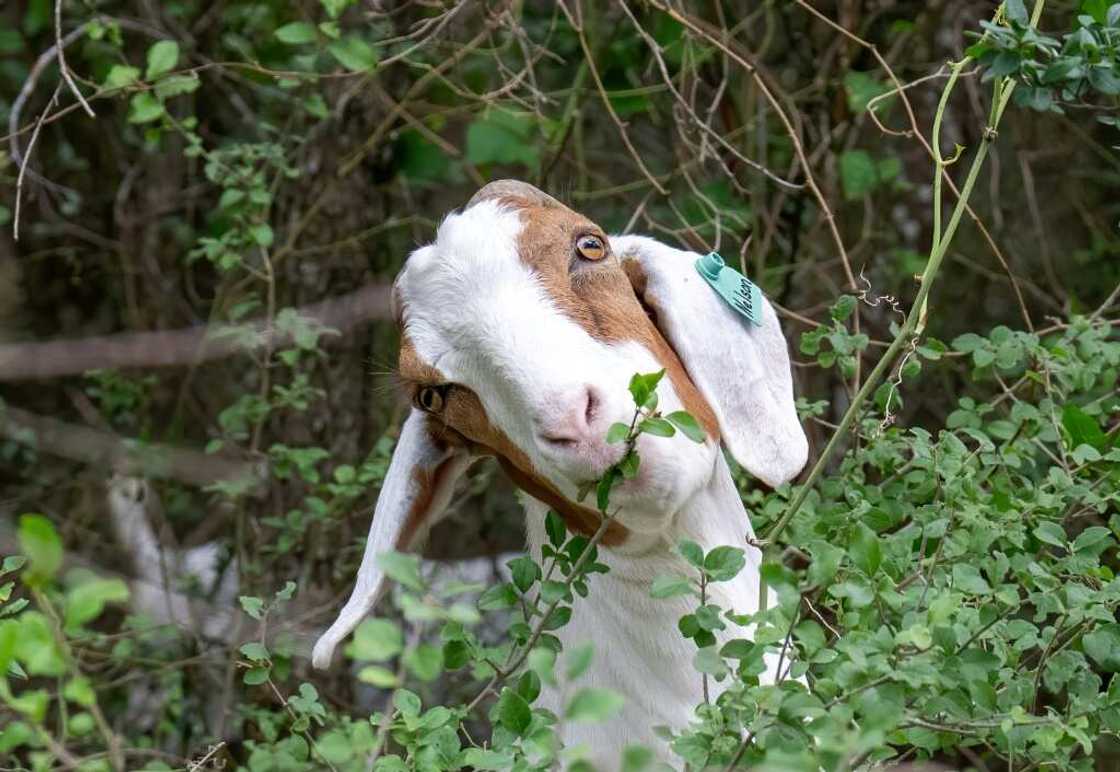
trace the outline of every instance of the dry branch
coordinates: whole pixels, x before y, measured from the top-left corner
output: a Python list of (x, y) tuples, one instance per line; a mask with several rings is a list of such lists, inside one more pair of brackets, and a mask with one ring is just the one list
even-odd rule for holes
[(190, 485), (205, 486), (224, 481), (240, 480), (257, 475), (255, 464), (226, 455), (208, 454), (157, 443), (145, 443), (120, 437), (112, 433), (75, 425), (7, 405), (0, 407), (0, 436), (31, 446), (40, 452), (55, 455), (126, 474), (144, 477), (171, 478)]
[[(0, 382), (50, 378), (78, 374), (94, 369), (186, 366), (219, 359), (262, 346), (283, 346), (291, 337), (280, 333), (270, 335), (267, 323), (258, 321), (239, 327), (212, 327), (201, 325), (177, 330), (121, 334), (72, 340), (0, 345)], [(300, 316), (345, 334), (365, 321), (390, 319), (390, 287), (386, 284), (369, 284), (352, 293), (297, 309)]]

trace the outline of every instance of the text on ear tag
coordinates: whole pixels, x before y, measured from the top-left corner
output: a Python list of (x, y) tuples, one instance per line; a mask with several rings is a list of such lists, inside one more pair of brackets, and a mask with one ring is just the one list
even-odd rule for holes
[(729, 305), (755, 325), (760, 327), (762, 323), (761, 305), (762, 299), (760, 288), (736, 270), (727, 265), (718, 253), (712, 252), (696, 260), (695, 266), (701, 275)]

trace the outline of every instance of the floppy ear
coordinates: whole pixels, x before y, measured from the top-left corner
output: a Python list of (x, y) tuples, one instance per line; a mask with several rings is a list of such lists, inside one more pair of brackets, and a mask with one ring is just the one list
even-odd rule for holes
[(703, 279), (695, 267), (698, 254), (668, 247), (646, 236), (619, 236), (611, 239), (612, 250), (619, 256), (641, 302), (655, 315), (655, 324), (682, 361), (694, 383), (713, 408), (726, 445), (737, 462), (772, 488), (797, 476), (808, 458), (808, 441), (796, 414), (788, 349), (773, 308), (763, 298), (762, 325), (756, 326), (734, 311)]
[(413, 409), (404, 424), (376, 505), (364, 553), (353, 592), (334, 623), (316, 642), (312, 656), (313, 667), (321, 669), (329, 666), (334, 649), (361, 621), (381, 597), (386, 585), (386, 576), (377, 564), (379, 554), (391, 550), (408, 548), (420, 534), (437, 521), (446, 508), (456, 481), (472, 462), (464, 450), (441, 445), (433, 439), (428, 417), (421, 411)]

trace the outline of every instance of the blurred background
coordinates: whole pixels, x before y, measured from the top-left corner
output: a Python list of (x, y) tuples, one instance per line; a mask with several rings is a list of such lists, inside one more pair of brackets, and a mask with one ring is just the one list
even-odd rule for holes
[[(914, 292), (931, 243), (933, 162), (926, 144), (951, 60), (960, 60), (997, 3), (965, 1), (847, 0), (824, 2), (603, 3), (390, 1), (152, 0), (10, 0), (0, 8), (0, 292), (0, 552), (13, 552), (17, 516), (36, 511), (55, 524), (70, 564), (155, 587), (145, 612), (175, 623), (179, 631), (157, 643), (122, 633), (120, 657), (90, 655), (89, 666), (137, 686), (130, 716), (154, 722), (182, 748), (228, 731), (237, 688), (226, 653), (238, 640), (238, 595), (270, 598), (293, 580), (300, 590), (276, 625), (291, 636), (289, 666), (308, 679), (307, 647), (349, 591), (378, 489), (405, 406), (393, 377), (397, 340), (387, 290), (409, 251), (431, 239), (439, 220), (491, 178), (527, 179), (614, 232), (641, 232), (739, 264), (782, 311), (812, 440), (818, 450), (887, 342)], [(966, 68), (941, 121), (943, 154), (991, 141), (992, 151), (932, 296), (926, 346), (995, 327), (1043, 331), (1058, 318), (1101, 307), (1120, 280), (1120, 161), (1113, 81), (1090, 90), (1032, 87), (1033, 55), (1014, 41)], [(523, 547), (520, 507), (497, 467), (483, 463), (424, 552), (437, 562), (470, 559), (474, 576), (489, 577), (497, 556)], [(968, 367), (951, 351), (901, 388), (898, 423), (938, 427), (970, 388)], [(1021, 73), (1025, 83), (995, 136), (985, 139), (991, 74)], [(1040, 25), (1061, 38), (1078, 14), (1106, 13), (1107, 4), (1052, 2)], [(339, 671), (318, 679), (336, 707), (360, 705), (363, 688)], [(174, 716), (143, 705), (143, 687), (182, 698)], [(837, 323), (829, 310), (843, 294), (861, 298)], [(74, 86), (60, 76), (59, 42)]]

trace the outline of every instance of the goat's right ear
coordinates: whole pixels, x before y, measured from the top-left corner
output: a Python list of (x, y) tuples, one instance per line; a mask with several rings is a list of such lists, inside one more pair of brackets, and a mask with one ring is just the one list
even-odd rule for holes
[(612, 250), (618, 255), (640, 301), (654, 314), (656, 325), (681, 360), (695, 385), (711, 405), (719, 424), (723, 440), (737, 462), (762, 481), (774, 487), (797, 476), (808, 458), (808, 442), (796, 413), (788, 348), (774, 310), (763, 297), (760, 325), (755, 326), (732, 309), (699, 274), (695, 266), (698, 254), (672, 248), (645, 236), (620, 236), (611, 238)]
[(386, 576), (377, 563), (379, 556), (387, 551), (406, 549), (444, 513), (457, 480), (472, 462), (465, 450), (437, 442), (435, 428), (427, 414), (413, 408), (404, 424), (377, 501), (364, 553), (353, 592), (334, 623), (316, 642), (312, 656), (313, 667), (321, 669), (329, 666), (334, 649), (362, 620), (380, 598), (386, 588)]

